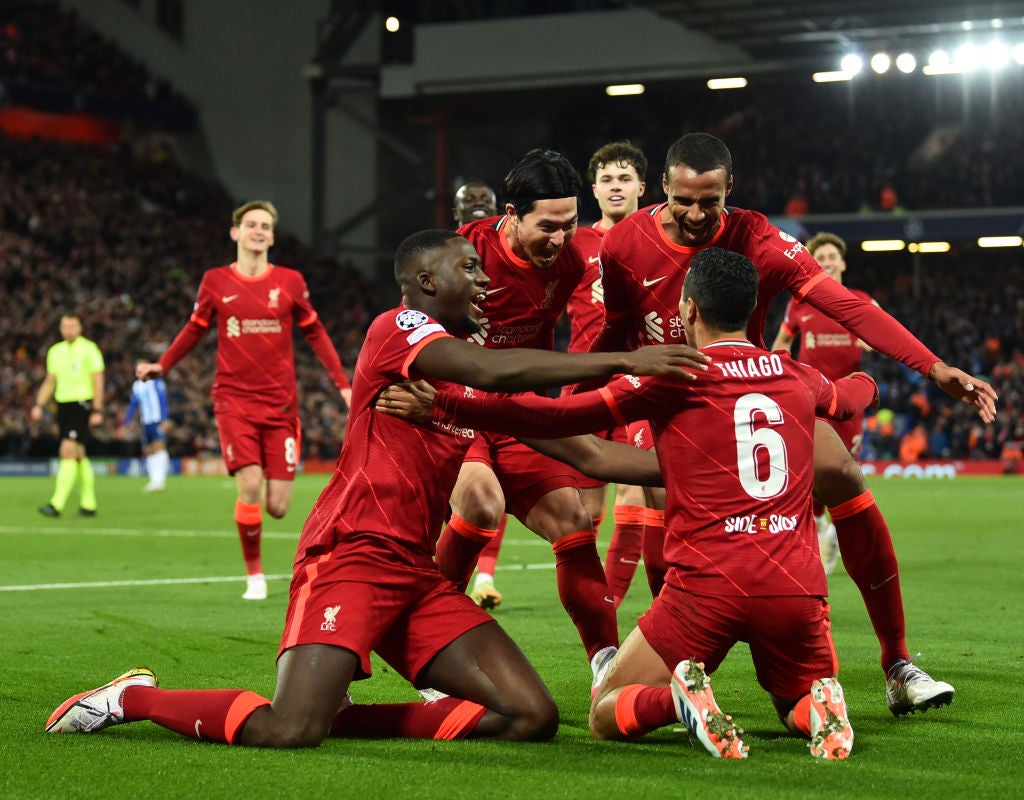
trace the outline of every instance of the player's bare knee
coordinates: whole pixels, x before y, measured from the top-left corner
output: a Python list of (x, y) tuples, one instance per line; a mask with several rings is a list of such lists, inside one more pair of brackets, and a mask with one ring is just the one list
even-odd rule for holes
[(556, 735), (559, 722), (559, 714), (557, 706), (551, 698), (544, 692), (535, 698), (512, 719), (509, 729), (505, 738), (514, 741), (548, 741)]
[(815, 460), (814, 496), (828, 506), (834, 506), (858, 496), (867, 490), (867, 485), (861, 468), (848, 452), (844, 457), (830, 457), (821, 461)]
[(269, 515), (277, 519), (283, 518), (287, 513), (289, 507), (288, 503), (284, 503), (279, 501), (275, 501), (268, 498), (266, 505), (266, 510)]

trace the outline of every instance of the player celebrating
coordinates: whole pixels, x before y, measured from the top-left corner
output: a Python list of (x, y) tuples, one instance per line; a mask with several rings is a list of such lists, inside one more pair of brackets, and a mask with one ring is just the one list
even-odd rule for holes
[[(685, 341), (685, 335), (676, 305), (691, 258), (704, 247), (716, 246), (749, 256), (760, 273), (759, 297), (748, 328), (751, 341), (761, 343), (765, 319), (772, 298), (783, 289), (828, 314), (879, 351), (927, 375), (950, 395), (976, 407), (984, 421), (993, 421), (995, 394), (990, 385), (942, 362), (887, 313), (857, 297), (827, 275), (797, 240), (777, 228), (756, 212), (724, 205), (732, 186), (732, 158), (724, 143), (707, 133), (693, 133), (680, 138), (668, 149), (663, 180), (667, 202), (638, 211), (607, 233), (601, 251), (607, 320), (593, 348), (615, 350), (622, 346)], [(881, 647), (881, 661), (887, 677), (887, 703), (895, 715), (951, 703), (955, 691), (950, 684), (934, 680), (910, 661), (905, 639), (905, 626), (897, 563), (890, 532), (855, 461), (827, 423), (821, 422), (815, 428), (815, 494), (828, 506), (835, 523), (846, 569), (860, 590)]]
[(494, 190), (485, 182), (479, 179), (471, 179), (457, 189), (454, 196), (454, 203), (452, 211), (455, 222), (461, 226), (473, 221), (493, 216), (497, 213), (497, 200)]
[(790, 732), (810, 738), (811, 754), (820, 758), (847, 758), (854, 743), (842, 689), (835, 677), (838, 665), (829, 631), (827, 585), (817, 554), (810, 503), (814, 472), (812, 453), (815, 414), (853, 415), (877, 398), (877, 386), (862, 372), (833, 384), (816, 370), (756, 347), (743, 335), (758, 295), (758, 273), (747, 257), (717, 248), (706, 248), (694, 257), (685, 281), (680, 311), (687, 338), (712, 358), (707, 379), (688, 387), (669, 380), (624, 376), (601, 390), (555, 401), (544, 398), (467, 398), (442, 390), (434, 400), (443, 413), (436, 424), (474, 424), (510, 430), (532, 418), (535, 436), (595, 430), (628, 420), (651, 420), (667, 492), (666, 584), (614, 659), (592, 705), (591, 731), (597, 738), (632, 738), (677, 720), (686, 723), (713, 756), (746, 758), (740, 730), (718, 709), (708, 678), (736, 641), (748, 641), (760, 683), (771, 695), (779, 715)]
[[(587, 170), (593, 177), (592, 190), (601, 212), (601, 219), (592, 225), (579, 228), (574, 241), (587, 260), (583, 279), (569, 300), (566, 310), (571, 326), (569, 352), (587, 352), (604, 323), (604, 293), (599, 261), (599, 248), (606, 232), (637, 210), (646, 186), (645, 179), (648, 162), (643, 152), (628, 141), (615, 141), (602, 146), (591, 157)], [(618, 607), (630, 584), (640, 558), (645, 530), (651, 528), (651, 540), (660, 544), (664, 520), (663, 503), (648, 502), (641, 487), (618, 485), (613, 511), (614, 527), (605, 562), (605, 575), (610, 593)], [(606, 487), (584, 477), (580, 483), (582, 502), (592, 516), (596, 530), (604, 516)], [(617, 441), (633, 442), (638, 436), (642, 442), (645, 436), (644, 422), (612, 432)], [(661, 562), (660, 552), (644, 552), (645, 566), (650, 569)], [(659, 493), (659, 489), (648, 489), (648, 493)]]
[[(772, 346), (772, 350), (791, 349), (795, 340), (800, 337), (798, 354), (801, 361), (818, 369), (829, 378), (836, 379), (860, 369), (863, 352), (868, 346), (832, 319), (809, 304), (791, 299), (787, 306), (783, 322)], [(806, 248), (828, 275), (841, 283), (847, 266), (845, 261), (846, 243), (837, 235), (821, 231), (806, 243)], [(832, 574), (839, 556), (839, 545), (835, 527), (830, 521), (823, 503), (815, 500), (814, 511), (823, 566), (827, 575)], [(846, 421), (824, 419), (838, 434), (856, 460), (860, 450), (864, 415), (859, 414)], [(856, 289), (850, 289), (851, 293), (870, 303), (877, 304), (868, 294)]]
[[(506, 510), (553, 546), (559, 597), (580, 635), (595, 678), (619, 642), (613, 601), (608, 592), (591, 516), (580, 502), (576, 472), (509, 437), (481, 433), (471, 447), (451, 499), (452, 515), (438, 545), (439, 568), (457, 585), (467, 585), (480, 550), (493, 537)], [(547, 150), (532, 150), (513, 166), (503, 182), (504, 215), (474, 222), (459, 229), (475, 246), (491, 279), (481, 331), (470, 339), (487, 348), (529, 347), (553, 350), (555, 325), (585, 271), (585, 259), (572, 243), (578, 220), (579, 175), (563, 155)]]
[[(521, 391), (625, 371), (692, 377), (679, 367), (702, 367), (704, 358), (691, 349), (646, 348), (633, 354), (566, 354), (529, 351), (489, 352), (460, 339), (480, 328), (489, 280), (472, 245), (451, 231), (425, 231), (407, 238), (396, 252), (395, 272), (403, 293), (403, 305), (380, 315), (370, 326), (356, 366), (351, 421), (335, 472), (308, 517), (299, 543), (278, 663), (278, 681), (273, 701), (241, 689), (168, 691), (156, 688), (156, 676), (147, 668), (133, 669), (101, 688), (69, 698), (50, 716), (45, 729), (52, 733), (95, 732), (114, 724), (147, 719), (186, 736), (202, 740), (271, 747), (312, 747), (328, 736), (379, 736), (454, 739), (469, 736), (512, 740), (549, 739), (557, 730), (558, 712), (546, 688), (521, 651), (490, 616), (440, 574), (434, 560), (434, 545), (460, 465), (475, 432), (462, 426), (417, 426), (375, 411), (374, 406), (390, 384), (409, 378), (429, 377), (496, 390)], [(352, 704), (348, 691), (351, 680), (370, 676), (372, 650), (418, 687), (433, 686), (450, 696), (435, 701), (365, 706)], [(629, 459), (631, 448), (594, 440)], [(604, 463), (615, 465), (615, 453), (608, 453)], [(640, 480), (642, 475), (614, 478)]]
[(217, 366), (212, 392), (223, 457), (229, 473), (235, 476), (238, 493), (234, 515), (248, 577), (244, 600), (262, 600), (268, 596), (261, 558), (262, 511), (260, 501), (265, 486), (266, 512), (277, 519), (285, 516), (290, 505), (301, 440), (292, 335), (293, 325), (298, 326), (348, 404), (352, 393), (336, 350), (311, 303), (305, 280), (299, 272), (268, 262), (279, 214), (269, 201), (250, 201), (234, 210), (230, 236), (237, 246), (236, 262), (205, 272), (191, 319), (156, 363), (139, 363), (135, 375), (142, 380), (162, 376), (191, 351), (215, 323), (218, 336)]

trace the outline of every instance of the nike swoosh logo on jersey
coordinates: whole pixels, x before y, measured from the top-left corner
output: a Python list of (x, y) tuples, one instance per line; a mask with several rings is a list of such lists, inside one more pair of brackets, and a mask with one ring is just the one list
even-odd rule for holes
[(222, 296), (222, 302), (226, 304), (230, 302), (239, 297), (238, 293), (237, 294), (229, 295)]
[(893, 574), (880, 582), (876, 584), (874, 583), (870, 584), (870, 590), (874, 591), (879, 589), (897, 577), (897, 575)]
[(802, 315), (800, 319), (801, 322), (806, 322), (812, 319), (813, 315), (811, 314), (807, 314), (809, 315)]
[(643, 279), (642, 283), (644, 287), (649, 287), (667, 278), (669, 276), (660, 276), (660, 277), (650, 280), (646, 278)]
[(489, 289), (486, 291), (486, 295), (489, 296), (496, 293), (500, 292), (507, 288), (506, 286), (502, 286), (493, 289)]
[(589, 257), (588, 259), (588, 263), (597, 263), (599, 260), (599, 256), (595, 256), (593, 257)]

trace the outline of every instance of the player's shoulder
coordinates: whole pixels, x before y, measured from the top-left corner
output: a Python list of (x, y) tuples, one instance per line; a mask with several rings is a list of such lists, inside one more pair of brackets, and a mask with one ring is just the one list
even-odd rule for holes
[(367, 335), (389, 336), (395, 333), (401, 333), (414, 334), (413, 339), (434, 332), (445, 332), (444, 328), (438, 321), (422, 311), (403, 306), (399, 306), (383, 312), (376, 317), (369, 327)]
[(466, 223), (459, 227), (455, 232), (472, 242), (476, 242), (495, 238), (507, 219), (506, 215), (502, 214)]
[(620, 248), (628, 248), (635, 242), (639, 240), (650, 240), (651, 234), (660, 224), (660, 211), (665, 203), (659, 203), (641, 208), (631, 214), (608, 230), (602, 238), (601, 247), (601, 252), (613, 252)]

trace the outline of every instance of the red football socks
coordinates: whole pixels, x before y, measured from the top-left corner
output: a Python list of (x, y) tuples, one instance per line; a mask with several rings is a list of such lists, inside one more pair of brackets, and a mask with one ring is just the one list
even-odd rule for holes
[(424, 738), (440, 740), (449, 740), (465, 738), (472, 732), (486, 711), (485, 707), (473, 702), (452, 697), (448, 697), (430, 702), (353, 705), (342, 710), (335, 719), (330, 732), (330, 736), (354, 738)]
[(591, 529), (568, 534), (552, 544), (552, 549), (555, 555), (556, 573), (559, 596), (563, 605), (577, 629), (590, 660), (601, 648), (619, 645), (614, 603), (608, 589), (596, 544), (596, 536)]
[(668, 568), (664, 556), (665, 524), (664, 510), (647, 509), (642, 548), (642, 553), (649, 585), (653, 597), (657, 597), (664, 583), (666, 573)]
[(622, 688), (616, 700), (615, 711), (616, 726), (623, 735), (633, 738), (642, 736), (651, 731), (677, 721), (670, 687), (654, 687), (637, 684), (631, 684)]
[(453, 513), (438, 541), (435, 558), (440, 572), (457, 586), (461, 591), (465, 591), (482, 550), (495, 537), (497, 529), (487, 529), (476, 526)]
[(262, 574), (261, 555), (262, 510), (259, 504), (249, 504), (237, 499), (234, 516), (242, 549), (243, 557), (248, 575)]
[(640, 557), (647, 509), (642, 506), (615, 505), (613, 511), (615, 525), (605, 559), (605, 578), (617, 609), (632, 582)]
[(270, 701), (251, 691), (236, 689), (210, 690), (166, 690), (140, 686), (129, 686), (123, 692), (121, 702), (126, 721), (148, 720), (187, 737), (202, 740), (235, 744), (245, 722), (256, 709), (266, 705), (270, 705)]
[(881, 646), (881, 660), (883, 669), (888, 669), (896, 660), (909, 658), (905, 637), (905, 623), (897, 560), (889, 529), (870, 491), (866, 491), (857, 497), (829, 509), (835, 526), (844, 566), (861, 593), (870, 619)]
[(480, 554), (476, 569), (481, 573), (485, 573), (492, 576), (494, 575), (500, 550), (507, 524), (507, 515), (503, 516), (496, 533), (487, 543)]

